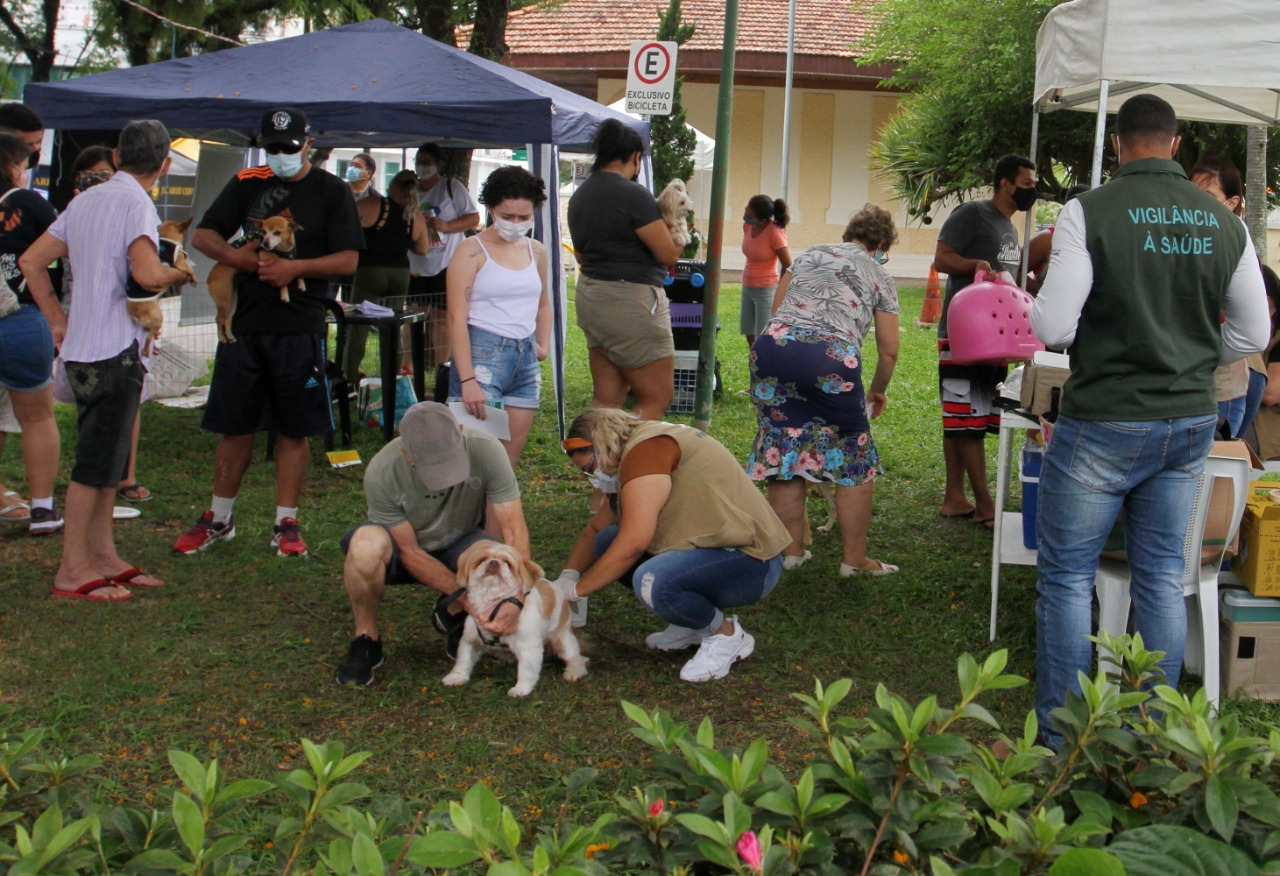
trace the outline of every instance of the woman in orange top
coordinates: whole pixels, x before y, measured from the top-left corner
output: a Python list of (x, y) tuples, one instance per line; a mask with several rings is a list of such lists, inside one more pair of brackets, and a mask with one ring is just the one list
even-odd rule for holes
[(743, 216), (743, 235), (742, 251), (746, 259), (742, 280), (742, 297), (740, 317), (740, 333), (746, 337), (749, 348), (763, 331), (772, 314), (772, 301), (780, 275), (779, 266), (785, 272), (792, 264), (785, 228), (790, 220), (787, 205), (780, 199), (775, 200), (764, 194), (758, 194), (750, 199)]

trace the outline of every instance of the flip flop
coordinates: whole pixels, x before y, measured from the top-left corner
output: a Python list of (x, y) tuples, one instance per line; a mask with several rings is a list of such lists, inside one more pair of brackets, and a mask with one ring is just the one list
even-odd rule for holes
[(994, 530), (995, 517), (981, 518), (974, 517), (974, 523), (983, 526), (989, 530)]
[(118, 488), (117, 492), (122, 498), (131, 503), (139, 503), (152, 500), (153, 495), (144, 485), (139, 482), (135, 482), (126, 486)]
[(113, 519), (118, 520), (133, 519), (141, 516), (141, 511), (136, 508), (125, 506), (113, 506)]
[[(9, 490), (0, 495), (0, 499), (9, 500), (12, 496), (13, 501), (0, 509), (0, 522), (27, 523), (30, 519), (30, 506), (26, 503), (21, 501), (21, 496), (15, 491)], [(26, 513), (20, 517), (9, 516), (11, 512), (21, 510)]]
[(896, 565), (885, 563), (879, 560), (874, 560), (878, 565), (878, 569), (869, 569), (855, 568), (841, 562), (839, 570), (840, 577), (845, 578), (864, 575), (869, 576), (881, 576), (894, 574), (900, 571), (900, 567)]
[(939, 512), (939, 517), (946, 519), (953, 519), (972, 518), (976, 512), (976, 511), (972, 509), (966, 512), (956, 513), (947, 513)]
[(100, 578), (85, 583), (73, 590), (60, 590), (55, 587), (51, 591), (51, 595), (58, 598), (77, 599), (104, 602), (122, 602), (135, 598), (135, 594), (130, 592), (123, 596), (117, 596), (94, 595), (97, 591), (118, 586), (115, 582)]
[(140, 582), (134, 583), (136, 578), (141, 577), (151, 577), (150, 575), (135, 567), (131, 567), (107, 579), (110, 584), (119, 585), (126, 585), (134, 587), (153, 588), (165, 585), (156, 585), (144, 584)]

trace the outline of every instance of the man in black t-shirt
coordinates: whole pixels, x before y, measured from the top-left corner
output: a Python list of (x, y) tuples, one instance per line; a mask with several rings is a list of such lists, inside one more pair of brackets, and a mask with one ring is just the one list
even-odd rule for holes
[[(212, 505), (174, 545), (174, 551), (192, 556), (218, 541), (234, 537), (233, 504), (252, 454), (254, 433), (270, 429), (276, 433), (277, 509), (271, 545), (281, 557), (306, 556), (306, 545), (298, 530), (297, 509), (309, 456), (308, 436), (333, 430), (329, 387), (325, 372), (325, 299), (328, 278), (353, 274), (365, 242), (353, 199), (346, 183), (309, 162), (310, 129), (304, 114), (293, 107), (268, 111), (261, 121), (261, 144), (267, 153), (267, 165), (243, 170), (227, 184), (194, 231), (192, 245), (207, 256), (247, 274), (240, 285), (232, 330), (238, 341), (218, 344), (211, 387), (202, 427), (223, 435), (216, 453)], [(237, 248), (226, 242), (242, 230), (251, 233), (257, 222), (274, 217), (288, 218), (294, 223), (296, 250), (292, 259), (282, 258), (268, 264), (258, 263), (255, 241)], [(278, 289), (289, 285), (291, 301), (282, 303)], [(303, 291), (293, 282), (300, 278), (307, 282)]]

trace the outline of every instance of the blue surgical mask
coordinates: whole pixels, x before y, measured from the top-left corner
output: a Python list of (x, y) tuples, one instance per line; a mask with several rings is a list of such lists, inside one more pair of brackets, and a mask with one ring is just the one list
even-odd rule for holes
[(284, 180), (290, 179), (300, 173), (303, 167), (304, 157), (301, 151), (294, 154), (281, 154), (275, 155), (268, 153), (267, 158), (267, 165), (277, 177)]
[(744, 213), (742, 218), (744, 223), (755, 228), (763, 223), (748, 213)]
[(887, 253), (879, 251), (877, 251), (872, 256), (875, 262), (882, 265), (886, 262), (888, 258)]
[(345, 175), (346, 180), (350, 182), (358, 182), (364, 179), (364, 173), (361, 168), (354, 165), (350, 165), (346, 168)]

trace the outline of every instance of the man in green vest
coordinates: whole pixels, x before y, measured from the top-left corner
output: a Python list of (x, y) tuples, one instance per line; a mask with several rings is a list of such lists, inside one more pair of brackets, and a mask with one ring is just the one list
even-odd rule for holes
[(1069, 349), (1072, 373), (1064, 387), (1061, 411), (1045, 455), (1039, 488), (1037, 643), (1037, 713), (1044, 742), (1057, 749), (1064, 739), (1048, 719), (1091, 664), (1091, 599), (1099, 554), (1120, 510), (1124, 510), (1135, 624), (1147, 648), (1166, 652), (1160, 666), (1169, 685), (1177, 685), (1186, 638), (1182, 543), (1199, 477), (1215, 436), (1216, 412), (1213, 371), (1216, 366), (1238, 360), (1265, 347), (1269, 324), (1264, 289), (1257, 258), (1241, 220), (1191, 182), (1174, 159), (1180, 141), (1173, 107), (1153, 94), (1130, 97), (1119, 110), (1113, 141), (1120, 167), (1109, 183), (1066, 204), (1055, 225), (1051, 270), (1033, 308), (1032, 327), (1047, 347)]

